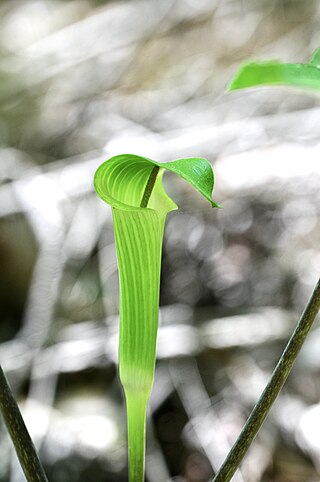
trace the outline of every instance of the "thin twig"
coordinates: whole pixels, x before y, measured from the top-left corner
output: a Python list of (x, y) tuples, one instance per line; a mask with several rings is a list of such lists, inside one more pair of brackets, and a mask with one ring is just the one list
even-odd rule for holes
[(319, 311), (320, 307), (320, 278), (311, 297), (279, 361), (274, 371), (270, 380), (257, 403), (251, 413), (237, 440), (231, 449), (218, 473), (217, 473), (212, 482), (229, 482), (236, 471), (251, 444), (255, 438), (288, 376), (296, 358)]
[(34, 445), (26, 427), (17, 403), (13, 395), (5, 375), (0, 365), (0, 410), (16, 451), (19, 460), (24, 473), (28, 482), (48, 482), (46, 475), (39, 459)]

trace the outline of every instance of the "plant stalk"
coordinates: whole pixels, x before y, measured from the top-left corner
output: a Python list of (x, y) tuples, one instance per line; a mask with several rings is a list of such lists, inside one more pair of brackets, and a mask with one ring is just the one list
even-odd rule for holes
[(279, 360), (270, 380), (252, 411), (237, 440), (231, 449), (219, 471), (211, 482), (229, 482), (238, 468), (248, 449), (255, 438), (288, 376), (296, 358), (320, 309), (320, 279), (319, 279), (311, 297), (284, 351)]
[(21, 466), (28, 482), (48, 482), (47, 478), (36, 451), (35, 447), (26, 427), (17, 403), (13, 395), (5, 375), (0, 365), (0, 410), (13, 443)]
[(146, 421), (146, 415), (148, 399), (145, 394), (133, 393), (126, 393), (127, 416), (128, 426), (128, 440), (129, 462), (129, 482), (144, 482), (145, 458), (145, 443)]

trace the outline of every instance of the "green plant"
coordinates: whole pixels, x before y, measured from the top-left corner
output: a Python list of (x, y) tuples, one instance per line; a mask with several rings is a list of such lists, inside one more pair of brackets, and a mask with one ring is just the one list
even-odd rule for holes
[[(164, 169), (171, 170), (189, 182), (215, 206), (211, 199), (213, 184), (213, 173), (206, 160), (197, 158), (177, 160), (170, 163), (160, 164), (145, 158), (131, 155), (115, 156), (100, 167), (95, 175), (95, 188), (100, 197), (112, 206), (120, 280), (120, 331), (119, 364), (120, 377), (125, 393), (127, 406), (130, 482), (141, 482), (144, 477), (145, 420), (147, 403), (151, 391), (154, 373), (157, 324), (161, 249), (164, 224), (167, 213), (177, 207), (164, 191), (161, 180)], [(229, 482), (266, 417), (289, 374), (302, 345), (320, 308), (320, 282), (318, 282), (311, 298), (267, 386), (221, 468), (214, 478), (214, 482)], [(320, 49), (315, 52), (309, 64), (286, 64), (276, 61), (250, 63), (242, 67), (228, 87), (232, 90), (266, 84), (281, 84), (307, 88), (320, 89)]]
[(119, 155), (103, 163), (96, 172), (94, 183), (98, 195), (112, 207), (113, 220), (120, 281), (120, 328), (119, 351), (119, 373), (126, 399), (128, 426), (129, 476), (130, 482), (143, 482), (144, 476), (145, 426), (147, 404), (153, 383), (155, 363), (159, 297), (161, 253), (164, 227), (167, 213), (177, 208), (162, 186), (162, 177), (166, 169), (172, 171), (188, 182), (211, 203), (212, 207), (218, 206), (211, 198), (214, 182), (214, 175), (210, 164), (206, 159), (200, 158), (179, 159), (171, 162), (159, 163), (146, 158), (134, 155)]
[(292, 86), (303, 88), (320, 90), (320, 47), (313, 54), (309, 62), (305, 64), (299, 63), (283, 63), (279, 61), (262, 61), (246, 63), (240, 69), (229, 84), (229, 90), (234, 90), (263, 85), (270, 85), (274, 84)]
[[(134, 155), (119, 155), (108, 160), (99, 167), (95, 176), (95, 188), (100, 197), (112, 206), (120, 283), (120, 316), (119, 371), (126, 398), (128, 419), (129, 473), (130, 482), (142, 482), (144, 476), (145, 426), (147, 405), (153, 382), (155, 364), (162, 241), (166, 215), (177, 207), (165, 191), (162, 184), (162, 177), (166, 169), (172, 171), (188, 182), (215, 207), (219, 207), (211, 198), (214, 182), (213, 172), (209, 162), (202, 158), (179, 159), (168, 163), (158, 163), (147, 158)], [(302, 345), (320, 309), (320, 279), (275, 369), (271, 379), (254, 408), (240, 435), (215, 478), (213, 482), (229, 482), (261, 426), (290, 371)], [(241, 68), (228, 87), (232, 90), (266, 84), (281, 84), (316, 89), (320, 90), (320, 49), (318, 49), (308, 64), (283, 64), (277, 61), (249, 63)], [(0, 409), (28, 482), (48, 482), (6, 378), (0, 366)]]
[[(245, 425), (218, 472), (212, 482), (229, 482), (243, 459), (270, 410), (289, 374), (304, 342), (320, 309), (320, 279), (319, 279), (308, 303), (287, 345), (282, 354), (270, 380), (252, 411)], [(276, 84), (320, 90), (320, 49), (316, 49), (309, 63), (305, 64), (287, 64), (277, 61), (253, 62), (245, 64), (236, 74), (229, 85), (229, 91), (262, 85), (269, 85)]]

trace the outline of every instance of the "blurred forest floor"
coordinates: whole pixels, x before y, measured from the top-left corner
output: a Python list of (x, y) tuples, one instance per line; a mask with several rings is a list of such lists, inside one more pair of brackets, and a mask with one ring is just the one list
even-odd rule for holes
[[(110, 209), (94, 195), (92, 181), (95, 168), (106, 158), (119, 153), (135, 153), (162, 161), (191, 156), (208, 157), (217, 175), (214, 199), (224, 206), (222, 210), (212, 210), (183, 181), (168, 175), (165, 186), (181, 209), (169, 216), (165, 232), (156, 381), (150, 404), (146, 473), (148, 482), (206, 482), (218, 468), (266, 383), (320, 273), (320, 108), (318, 95), (285, 88), (263, 88), (227, 94), (226, 86), (243, 61), (250, 59), (278, 59), (305, 63), (320, 44), (320, 4), (315, 0), (133, 0), (115, 1), (1, 0), (0, 11), (0, 359), (14, 389), (47, 470), (50, 482), (126, 481), (126, 431), (124, 403), (117, 376), (118, 282)], [(234, 481), (257, 482), (320, 482), (320, 328), (315, 326), (284, 389)], [(24, 479), (1, 421), (0, 432), (0, 482), (20, 482)]]

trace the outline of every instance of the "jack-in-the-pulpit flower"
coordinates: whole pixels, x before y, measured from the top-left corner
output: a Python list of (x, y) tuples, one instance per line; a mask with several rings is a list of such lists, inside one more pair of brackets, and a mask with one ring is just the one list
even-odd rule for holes
[(96, 171), (94, 182), (96, 192), (106, 202), (112, 206), (113, 221), (120, 282), (120, 327), (119, 350), (119, 376), (125, 393), (128, 424), (129, 478), (130, 482), (142, 482), (144, 478), (145, 428), (147, 405), (153, 382), (156, 356), (161, 258), (163, 234), (166, 216), (171, 211), (177, 209), (176, 205), (166, 193), (162, 184), (162, 178), (165, 170), (172, 171), (188, 182), (206, 198), (214, 208), (219, 206), (211, 199), (214, 182), (214, 177), (211, 165), (206, 159), (200, 158), (179, 159), (168, 163), (158, 163), (147, 158), (134, 155), (118, 155), (104, 162)]

